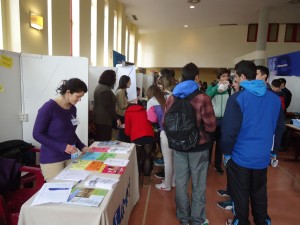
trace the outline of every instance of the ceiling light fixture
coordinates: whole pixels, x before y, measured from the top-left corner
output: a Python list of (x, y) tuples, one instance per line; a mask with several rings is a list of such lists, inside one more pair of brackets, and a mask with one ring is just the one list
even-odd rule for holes
[(188, 28), (188, 25), (184, 25), (185, 28)]
[(187, 2), (190, 4), (196, 4), (200, 2), (202, 0), (188, 0)]
[(190, 0), (186, 1), (190, 4), (190, 8), (193, 9), (195, 8), (195, 4), (199, 3), (201, 0)]

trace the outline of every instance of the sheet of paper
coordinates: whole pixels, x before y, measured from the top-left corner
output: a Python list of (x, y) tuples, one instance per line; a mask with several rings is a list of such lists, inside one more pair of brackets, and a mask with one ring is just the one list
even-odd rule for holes
[(82, 160), (78, 160), (78, 161), (77, 163), (73, 163), (71, 166), (71, 169), (78, 170), (85, 170), (86, 166), (87, 168), (88, 166), (91, 162), (91, 161)]
[(103, 173), (112, 174), (124, 174), (124, 173), (126, 169), (126, 167), (115, 166), (107, 165), (103, 164), (99, 172)]
[(101, 188), (108, 189), (108, 190), (112, 189), (115, 184), (119, 181), (118, 179), (110, 178), (106, 177), (98, 176), (95, 175), (90, 178), (85, 182), (84, 186), (92, 188)]
[(131, 148), (121, 147), (110, 147), (112, 148), (108, 149), (108, 152), (111, 153), (117, 153), (126, 154), (130, 152)]
[(130, 160), (124, 159), (117, 159), (113, 158), (109, 158), (105, 160), (104, 163), (104, 164), (114, 166), (118, 166), (122, 167), (127, 166), (127, 165), (129, 161)]
[(91, 162), (85, 169), (85, 170), (98, 171), (100, 170), (102, 165), (103, 165), (103, 162), (99, 161), (91, 161)]
[(68, 180), (77, 181), (84, 180), (89, 176), (91, 172), (84, 170), (76, 170), (66, 169), (62, 171), (55, 177), (55, 179), (62, 180)]
[(33, 201), (31, 205), (33, 206), (48, 203), (58, 203), (67, 202), (69, 196), (71, 192), (72, 188), (74, 184), (73, 182), (67, 182), (63, 183), (45, 183), (39, 191)]

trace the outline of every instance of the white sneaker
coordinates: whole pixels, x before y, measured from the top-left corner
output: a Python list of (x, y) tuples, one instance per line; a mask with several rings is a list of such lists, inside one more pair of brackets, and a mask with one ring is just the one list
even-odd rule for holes
[(160, 190), (169, 191), (171, 190), (171, 187), (166, 187), (164, 182), (160, 183), (162, 184), (156, 184), (155, 187)]
[[(172, 183), (171, 187), (175, 188), (176, 186), (176, 184), (174, 183)], [(164, 184), (165, 180), (165, 179), (163, 179), (162, 181)]]
[(232, 219), (228, 219), (226, 222), (226, 225), (233, 225), (233, 220)]
[(205, 222), (200, 225), (209, 225), (209, 220), (207, 219), (204, 221)]

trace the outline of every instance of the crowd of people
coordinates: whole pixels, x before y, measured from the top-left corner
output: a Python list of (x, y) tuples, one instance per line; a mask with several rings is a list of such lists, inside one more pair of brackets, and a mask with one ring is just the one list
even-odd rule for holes
[[(226, 68), (219, 69), (216, 74), (216, 80), (209, 85), (201, 81), (199, 68), (193, 63), (186, 64), (182, 69), (181, 78), (179, 84), (175, 79), (174, 70), (162, 69), (154, 84), (150, 86), (145, 94), (148, 102), (144, 103), (138, 98), (129, 101), (127, 91), (131, 84), (130, 76), (122, 75), (115, 94), (112, 90), (116, 82), (115, 70), (106, 70), (100, 75), (98, 85), (94, 91), (94, 102), (93, 111), (90, 119), (93, 123), (93, 140), (98, 141), (107, 141), (113, 139), (136, 144), (137, 160), (140, 177), (140, 186), (149, 185), (154, 164), (164, 165), (164, 170), (154, 175), (165, 179), (154, 186), (161, 191), (169, 191), (176, 186), (176, 215), (182, 225), (205, 225), (209, 224), (205, 208), (206, 202), (205, 198), (207, 173), (210, 162), (219, 175), (223, 175), (226, 168), (227, 180), (226, 188), (217, 190), (218, 194), (227, 198), (225, 201), (216, 203), (219, 207), (233, 211), (233, 218), (228, 220), (226, 224), (249, 225), (249, 201), (251, 205), (255, 225), (271, 224), (271, 220), (267, 213), (267, 169), (271, 158), (276, 159), (280, 146), (281, 138), (284, 128), (284, 115), (291, 102), (292, 94), (285, 86), (287, 81), (283, 78), (277, 79), (268, 84), (269, 70), (263, 66), (257, 66), (252, 62), (243, 60), (236, 65), (233, 74)], [(75, 131), (79, 121), (76, 114), (76, 105), (87, 91), (87, 85), (76, 77), (62, 82), (57, 90), (59, 94), (57, 98), (46, 102), (39, 110), (32, 135), (41, 145), (41, 168), (46, 181), (53, 179), (70, 161), (71, 155), (78, 149), (84, 152), (92, 151), (77, 136)], [(164, 125), (164, 115), (170, 110), (177, 99), (183, 99), (196, 91), (200, 91), (189, 101), (195, 111), (196, 121), (200, 136), (197, 146), (187, 151), (174, 150), (169, 147)], [(161, 152), (161, 159), (154, 158), (154, 153), (158, 148)], [(191, 197), (187, 190), (191, 179)]]

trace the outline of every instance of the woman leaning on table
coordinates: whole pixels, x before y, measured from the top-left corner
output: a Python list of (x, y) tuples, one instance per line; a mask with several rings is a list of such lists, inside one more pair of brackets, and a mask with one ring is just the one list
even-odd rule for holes
[(77, 148), (84, 152), (90, 152), (91, 150), (81, 142), (75, 132), (79, 121), (77, 117), (77, 110), (75, 106), (77, 102), (81, 101), (81, 99), (87, 91), (87, 87), (84, 82), (77, 78), (73, 78), (68, 80), (64, 80), (60, 86), (56, 90), (59, 94), (55, 99), (51, 99), (44, 104), (39, 110), (37, 116), (34, 126), (33, 133), (33, 138), (41, 144), (40, 155), (40, 162), (41, 168), (44, 178), (47, 182), (52, 179), (70, 163), (71, 154), (76, 152)]

